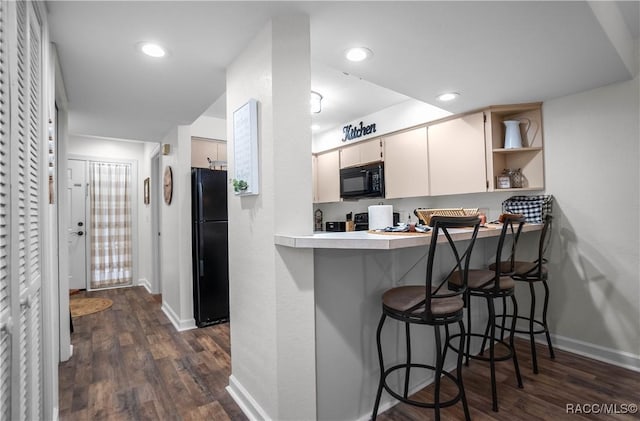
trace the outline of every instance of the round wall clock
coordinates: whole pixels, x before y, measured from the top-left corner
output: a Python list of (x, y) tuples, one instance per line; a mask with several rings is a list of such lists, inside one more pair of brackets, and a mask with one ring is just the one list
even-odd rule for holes
[(164, 193), (164, 200), (167, 205), (170, 205), (172, 200), (173, 177), (172, 172), (172, 168), (169, 166), (167, 166), (164, 173), (163, 189)]

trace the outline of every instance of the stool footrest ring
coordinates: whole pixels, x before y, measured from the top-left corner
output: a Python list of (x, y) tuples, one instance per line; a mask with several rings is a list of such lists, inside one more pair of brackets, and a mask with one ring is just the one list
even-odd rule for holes
[[(534, 319), (533, 322), (539, 326), (541, 326), (541, 330), (534, 330), (532, 333), (535, 334), (539, 334), (546, 333), (547, 329), (544, 324), (544, 323), (538, 320)], [(529, 330), (519, 329), (515, 329), (514, 332), (517, 333), (530, 334), (531, 332)], [(512, 318), (514, 315), (496, 315), (496, 320), (504, 318)], [(530, 317), (520, 316), (516, 316), (517, 319), (525, 320), (528, 322), (530, 321)], [(501, 328), (502, 326), (496, 322), (496, 328)]]
[[(383, 376), (383, 387), (389, 394), (399, 401), (416, 406), (427, 408), (435, 408), (436, 404), (433, 402), (425, 402), (408, 399), (391, 389), (386, 380), (388, 375), (397, 370), (402, 369), (406, 369), (408, 366), (412, 368), (421, 368), (435, 371), (435, 367), (429, 365), (413, 363), (409, 364), (401, 364), (395, 365), (385, 370)], [(442, 408), (451, 406), (461, 400), (461, 392), (457, 378), (450, 373), (443, 370), (442, 372), (443, 378), (449, 378), (457, 388), (458, 392), (456, 396), (446, 401), (439, 402), (437, 406)]]
[[(495, 338), (495, 345), (500, 344), (505, 347), (508, 352), (506, 355), (494, 356), (493, 361), (505, 361), (511, 359), (513, 355), (513, 351), (508, 343), (501, 339)], [(490, 357), (486, 357), (482, 354), (472, 355), (467, 355), (466, 350), (463, 355), (471, 359), (483, 361), (491, 361)], [(451, 335), (448, 343), (447, 344), (448, 347), (458, 353), (458, 349), (452, 343), (454, 338), (461, 336), (458, 332), (457, 334)], [(472, 333), (464, 335), (467, 336), (485, 338), (483, 334)], [(489, 338), (486, 339), (489, 340)]]

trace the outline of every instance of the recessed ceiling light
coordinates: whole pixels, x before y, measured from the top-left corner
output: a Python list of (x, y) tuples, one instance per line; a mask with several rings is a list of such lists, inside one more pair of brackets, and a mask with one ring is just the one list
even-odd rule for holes
[(449, 101), (453, 100), (459, 96), (459, 94), (455, 92), (451, 92), (447, 93), (444, 93), (438, 96), (437, 99), (441, 101)]
[(369, 49), (365, 47), (355, 47), (347, 50), (345, 56), (349, 61), (358, 62), (365, 60), (373, 55), (373, 52)]
[(158, 44), (145, 42), (139, 45), (140, 50), (145, 54), (151, 57), (158, 58), (164, 57), (166, 54), (166, 50)]

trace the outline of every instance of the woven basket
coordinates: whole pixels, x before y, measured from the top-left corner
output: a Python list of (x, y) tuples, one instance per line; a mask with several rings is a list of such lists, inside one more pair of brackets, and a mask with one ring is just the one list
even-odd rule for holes
[(441, 216), (469, 216), (478, 215), (479, 208), (444, 208), (440, 209), (416, 209), (414, 212), (427, 226), (430, 222), (431, 217), (436, 215)]

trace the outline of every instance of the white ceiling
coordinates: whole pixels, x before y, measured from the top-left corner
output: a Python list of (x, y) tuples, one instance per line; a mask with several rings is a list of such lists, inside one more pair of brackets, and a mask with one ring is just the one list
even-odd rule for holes
[[(312, 88), (324, 96), (322, 113), (313, 116), (313, 122), (325, 130), (411, 98), (439, 106), (455, 113), (494, 104), (541, 101), (633, 78), (638, 73), (640, 1), (600, 2), (594, 7), (584, 1), (552, 2), (437, 2), (433, 1), (321, 2), (126, 1), (55, 1), (47, 3), (52, 39), (57, 47), (70, 109), (70, 132), (80, 134), (159, 142), (174, 125), (189, 124), (202, 114), (224, 117), (225, 110), (225, 69), (274, 15), (296, 13), (309, 14), (311, 23)], [(154, 40), (169, 48), (169, 57), (161, 60), (144, 57), (135, 50), (136, 42)], [(342, 55), (347, 47), (362, 45), (374, 50), (373, 58), (361, 63), (348, 63)], [(453, 103), (439, 104), (434, 97), (446, 91), (456, 91), (462, 95)]]

